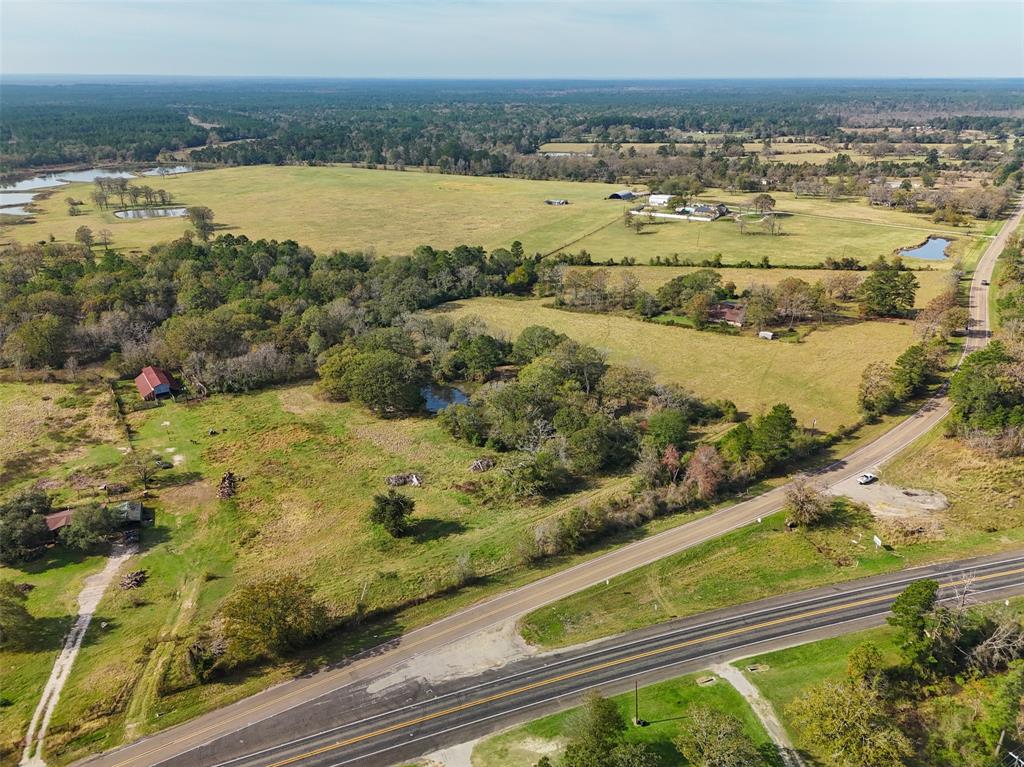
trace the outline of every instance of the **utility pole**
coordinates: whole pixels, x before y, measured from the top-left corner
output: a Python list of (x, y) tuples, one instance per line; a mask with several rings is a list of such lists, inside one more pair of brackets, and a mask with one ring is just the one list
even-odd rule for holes
[(634, 686), (634, 713), (633, 724), (638, 727), (645, 727), (649, 725), (649, 722), (640, 718), (639, 713), (638, 690), (638, 681), (635, 679)]

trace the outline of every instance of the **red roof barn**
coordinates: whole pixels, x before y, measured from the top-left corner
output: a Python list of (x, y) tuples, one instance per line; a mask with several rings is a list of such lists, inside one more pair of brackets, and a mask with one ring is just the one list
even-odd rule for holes
[(160, 396), (170, 395), (175, 387), (173, 381), (167, 373), (160, 368), (152, 366), (146, 366), (135, 379), (135, 383), (141, 396), (145, 400), (153, 400)]

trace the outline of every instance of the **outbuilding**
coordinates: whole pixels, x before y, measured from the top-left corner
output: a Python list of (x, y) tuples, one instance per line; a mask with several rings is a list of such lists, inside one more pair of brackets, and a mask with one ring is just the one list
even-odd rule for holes
[(622, 191), (615, 192), (609, 195), (608, 199), (621, 200), (630, 200), (634, 199), (637, 195), (633, 191), (629, 190), (620, 190)]
[(709, 312), (709, 318), (713, 321), (721, 322), (734, 327), (741, 328), (745, 322), (746, 306), (728, 301), (713, 303)]
[(651, 194), (648, 199), (648, 204), (652, 206), (663, 207), (667, 205), (672, 198), (672, 195), (664, 194)]
[(145, 400), (154, 400), (162, 396), (171, 396), (173, 391), (177, 388), (172, 378), (163, 369), (153, 366), (146, 366), (134, 380), (141, 397)]

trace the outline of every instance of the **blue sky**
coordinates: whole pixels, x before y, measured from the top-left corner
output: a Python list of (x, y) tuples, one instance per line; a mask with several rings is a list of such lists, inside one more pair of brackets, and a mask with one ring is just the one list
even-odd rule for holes
[(26, 73), (500, 78), (507, 77), (625, 78), (750, 77), (1024, 77), (1024, 0), (767, 0), (732, 2), (725, 0), (545, 0), (304, 0), (269, 2), (242, 0), (71, 0), (0, 0), (0, 73)]

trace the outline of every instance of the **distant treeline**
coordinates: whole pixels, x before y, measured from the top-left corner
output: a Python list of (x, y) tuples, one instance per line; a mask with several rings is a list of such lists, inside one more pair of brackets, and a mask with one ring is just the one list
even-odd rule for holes
[[(532, 164), (518, 165), (550, 140), (687, 144), (691, 133), (740, 134), (750, 140), (789, 136), (813, 136), (841, 141), (882, 142), (894, 137), (859, 131), (857, 125), (873, 114), (876, 124), (915, 128), (914, 137), (947, 140), (971, 128), (1010, 138), (1024, 130), (1024, 122), (1017, 112), (1024, 95), (1017, 83), (858, 83), (728, 82), (566, 83), (553, 82), (221, 81), (64, 85), (4, 85), (0, 138), (5, 148), (0, 160), (6, 169), (66, 162), (112, 160), (154, 160), (161, 150), (203, 146), (214, 132), (219, 141), (253, 137), (256, 141), (212, 146), (195, 153), (196, 160), (224, 164), (355, 162), (396, 167), (431, 166), (446, 172), (482, 175), (497, 174), (596, 179), (649, 175), (666, 157), (621, 163), (595, 159), (568, 170), (560, 162), (540, 171)], [(188, 121), (190, 115), (214, 128), (205, 128)]]

